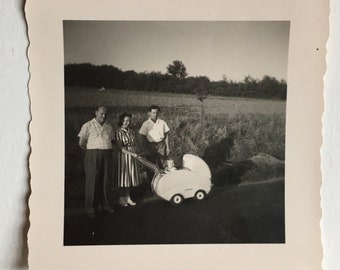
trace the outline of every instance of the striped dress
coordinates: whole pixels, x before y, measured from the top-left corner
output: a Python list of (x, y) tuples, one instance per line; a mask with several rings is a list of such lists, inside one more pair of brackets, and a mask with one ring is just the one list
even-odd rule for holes
[[(141, 179), (138, 171), (138, 167), (137, 160), (130, 155), (126, 154), (121, 151), (118, 151), (117, 163), (117, 187), (126, 187), (137, 186), (141, 184)], [(135, 154), (135, 150), (133, 146), (134, 134), (129, 129), (127, 130), (123, 128), (120, 128), (116, 131), (115, 136), (116, 140), (120, 142), (123, 148)]]

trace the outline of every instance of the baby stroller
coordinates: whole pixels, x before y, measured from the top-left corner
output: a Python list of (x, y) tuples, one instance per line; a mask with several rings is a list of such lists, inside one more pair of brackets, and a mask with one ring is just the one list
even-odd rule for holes
[(197, 201), (202, 201), (209, 193), (212, 186), (210, 169), (206, 163), (200, 158), (191, 154), (185, 154), (183, 157), (183, 167), (184, 168), (168, 172), (163, 171), (156, 165), (144, 158), (138, 156), (136, 159), (145, 166), (155, 172), (151, 185), (152, 190), (156, 195), (165, 200), (169, 201), (174, 205), (178, 205), (182, 204), (184, 199), (193, 198)]

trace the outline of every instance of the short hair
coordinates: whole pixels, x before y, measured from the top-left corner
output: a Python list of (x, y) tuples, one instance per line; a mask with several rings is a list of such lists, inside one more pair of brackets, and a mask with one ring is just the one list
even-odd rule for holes
[(102, 109), (106, 110), (106, 114), (108, 110), (106, 106), (101, 105), (97, 107), (96, 106), (94, 113), (93, 111), (93, 116), (96, 117), (96, 113), (102, 108)]
[(107, 111), (108, 110), (106, 106), (101, 105), (97, 107), (95, 111), (97, 111), (102, 108), (103, 109), (105, 109)]
[(126, 117), (130, 117), (131, 119), (132, 115), (129, 113), (125, 112), (121, 114), (118, 116), (118, 125), (120, 128), (123, 124), (124, 118)]
[(150, 112), (154, 109), (157, 109), (159, 113), (160, 111), (161, 113), (160, 107), (156, 105), (151, 105), (150, 107), (149, 105), (148, 112)]

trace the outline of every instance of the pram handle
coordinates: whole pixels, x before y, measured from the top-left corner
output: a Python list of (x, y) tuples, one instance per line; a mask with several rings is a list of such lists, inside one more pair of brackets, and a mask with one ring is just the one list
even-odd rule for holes
[(133, 157), (135, 158), (142, 164), (146, 167), (150, 169), (157, 174), (159, 174), (163, 173), (162, 169), (159, 168), (159, 166), (142, 157), (137, 155), (137, 156)]

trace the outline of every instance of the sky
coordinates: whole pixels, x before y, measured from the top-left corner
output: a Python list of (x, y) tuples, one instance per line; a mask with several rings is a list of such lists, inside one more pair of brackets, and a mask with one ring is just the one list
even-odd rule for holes
[(76, 63), (90, 63), (96, 65), (112, 65), (124, 71), (133, 70), (137, 72), (152, 71), (166, 73), (166, 67), (175, 60), (181, 60), (186, 67), (189, 76), (206, 76), (213, 81), (222, 80), (225, 75), (229, 80), (240, 81), (247, 75), (260, 80), (265, 75), (273, 76), (279, 80), (286, 80), (287, 72), (289, 37), (289, 21), (151, 21), (64, 21), (64, 56), (65, 64)]

